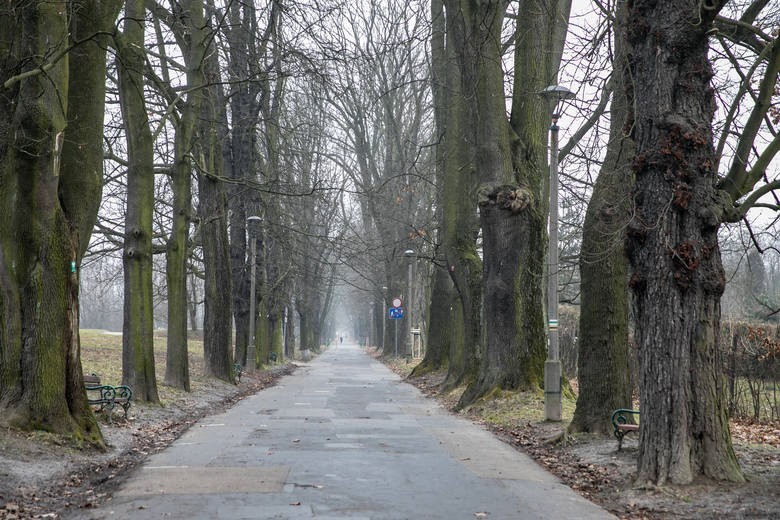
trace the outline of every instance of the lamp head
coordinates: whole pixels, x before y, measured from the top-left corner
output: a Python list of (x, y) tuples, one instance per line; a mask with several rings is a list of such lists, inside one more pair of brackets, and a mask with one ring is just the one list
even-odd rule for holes
[(247, 217), (247, 230), (250, 236), (254, 236), (258, 234), (261, 225), (263, 220), (261, 217), (254, 215)]
[(575, 97), (574, 93), (566, 87), (558, 85), (551, 85), (537, 93), (542, 97), (556, 103), (564, 99), (571, 99)]

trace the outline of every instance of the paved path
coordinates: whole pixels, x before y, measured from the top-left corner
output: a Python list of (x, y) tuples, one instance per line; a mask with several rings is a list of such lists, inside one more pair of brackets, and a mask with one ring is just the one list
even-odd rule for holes
[(101, 509), (80, 513), (78, 518), (99, 519), (345, 519), (514, 519), (611, 518), (608, 513), (577, 495), (527, 457), (508, 446), (483, 429), (449, 413), (353, 345), (333, 347), (271, 388), (244, 400), (225, 413), (203, 419), (167, 449), (151, 457)]

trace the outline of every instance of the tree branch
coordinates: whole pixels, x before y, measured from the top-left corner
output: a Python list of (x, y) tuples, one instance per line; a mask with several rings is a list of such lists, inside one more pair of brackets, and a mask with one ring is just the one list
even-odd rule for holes
[[(752, 170), (749, 175), (747, 168), (749, 156), (754, 142), (771, 103), (780, 70), (780, 39), (775, 39), (767, 50), (771, 51), (764, 76), (761, 81), (757, 100), (749, 117), (741, 133), (730, 169), (726, 177), (720, 182), (720, 186), (736, 201), (749, 192), (760, 178), (754, 178)], [(774, 148), (776, 153), (776, 146), (769, 148)]]

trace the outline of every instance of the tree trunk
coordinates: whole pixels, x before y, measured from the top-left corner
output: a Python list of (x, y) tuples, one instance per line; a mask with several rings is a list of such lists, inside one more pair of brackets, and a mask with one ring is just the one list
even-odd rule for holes
[(202, 92), (199, 87), (203, 85), (203, 60), (205, 53), (203, 27), (203, 5), (196, 2), (186, 0), (174, 5), (174, 32), (181, 47), (184, 51), (184, 61), (187, 67), (187, 85), (189, 89), (176, 130), (174, 149), (174, 167), (171, 182), (173, 197), (171, 234), (168, 238), (165, 275), (168, 286), (168, 319), (167, 352), (165, 367), (165, 384), (190, 392), (189, 358), (187, 347), (187, 315), (188, 311), (187, 270), (187, 261), (189, 257), (189, 231), (192, 218), (192, 167), (190, 162), (196, 118), (200, 115)]
[(449, 362), (450, 344), (452, 340), (452, 306), (456, 297), (453, 284), (449, 274), (444, 268), (434, 268), (432, 275), (433, 280), (430, 307), (427, 344), (425, 356), (422, 361), (411, 373), (409, 377), (416, 377), (448, 367)]
[(483, 238), (484, 273), (483, 278), (485, 343), (479, 366), (479, 376), (462, 395), (459, 406), (465, 406), (495, 389), (537, 388), (541, 385), (545, 356), (542, 299), (542, 278), (545, 229), (543, 185), (544, 148), (540, 145), (545, 134), (545, 118), (540, 109), (542, 103), (535, 95), (557, 73), (570, 5), (569, 0), (556, 2), (523, 2), (520, 7), (515, 55), (515, 79), (511, 126), (505, 116), (503, 77), (501, 66), (501, 30), (505, 3), (498, 1), (475, 4), (469, 2), (447, 3), (450, 18), (454, 18), (454, 49), (459, 62), (463, 94), (470, 104), (469, 129), (473, 150), (473, 165), (479, 177), (478, 201)]
[[(427, 346), (424, 359), (411, 373), (410, 377), (419, 376), (432, 371), (437, 371), (448, 366), (452, 334), (452, 306), (456, 293), (446, 265), (444, 254), (438, 253), (432, 273), (431, 293), (427, 339)], [(437, 194), (438, 200), (442, 198), (441, 187), (445, 181), (446, 151), (444, 143), (447, 133), (446, 125), (447, 119), (447, 74), (446, 27), (443, 2), (439, 0), (432, 0), (431, 5), (431, 88), (434, 101), (434, 118), (436, 126), (435, 173), (438, 185)], [(436, 206), (436, 220), (441, 228), (444, 218), (442, 204)], [(439, 232), (437, 236), (442, 237), (443, 233)]]
[(192, 188), (191, 184), (192, 167), (190, 159), (193, 155), (193, 141), (196, 119), (201, 113), (202, 97), (202, 87), (205, 82), (203, 71), (205, 47), (203, 4), (193, 0), (184, 0), (177, 6), (175, 27), (178, 41), (184, 52), (184, 59), (187, 69), (187, 80), (189, 91), (176, 129), (175, 142), (175, 162), (172, 181), (173, 197), (172, 231), (167, 244), (167, 265), (166, 274), (168, 290), (168, 325), (165, 381), (167, 385), (190, 391), (187, 318), (188, 312), (187, 269), (189, 254), (189, 231), (192, 218)]
[[(628, 204), (631, 173), (630, 162), (633, 157), (633, 144), (625, 132), (628, 107), (626, 101), (624, 83), (626, 63), (624, 29), (616, 30), (609, 141), (604, 162), (594, 187), (585, 217), (580, 258), (581, 292), (580, 323), (579, 327), (578, 378), (579, 391), (575, 413), (568, 431), (579, 432), (611, 433), (613, 428), (610, 419), (613, 409), (632, 407), (632, 393), (628, 357), (628, 312), (627, 259), (625, 255), (625, 227), (629, 219)], [(625, 23), (625, 4), (619, 4), (616, 16), (616, 25), (621, 26)]]
[(476, 240), (479, 232), (479, 223), (476, 214), (476, 179), (474, 153), (474, 137), (467, 130), (475, 119), (472, 103), (468, 96), (468, 81), (463, 78), (457, 48), (464, 46), (463, 20), (455, 14), (458, 9), (457, 2), (444, 2), (446, 9), (446, 52), (443, 57), (446, 61), (447, 79), (446, 95), (440, 96), (442, 107), (435, 109), (443, 114), (445, 133), (443, 144), (446, 150), (444, 161), (444, 177), (442, 181), (442, 208), (441, 239), (446, 265), (457, 295), (457, 301), (453, 304), (450, 318), (454, 324), (450, 341), (448, 373), (441, 390), (447, 391), (473, 381), (477, 374), (479, 353), (483, 342), (482, 331), (482, 262), (478, 253)]
[(642, 410), (637, 481), (638, 485), (688, 484), (697, 476), (740, 482), (743, 478), (732, 447), (725, 404), (725, 390), (718, 345), (720, 329), (720, 299), (725, 283), (717, 235), (719, 221), (708, 217), (719, 203), (715, 188), (717, 179), (711, 125), (715, 107), (710, 80), (713, 74), (708, 59), (707, 34), (722, 2), (708, 4), (692, 0), (638, 0), (629, 5), (627, 32), (631, 80), (628, 84), (628, 100), (634, 107), (632, 134), (636, 145), (633, 217), (629, 227), (628, 249), (632, 270), (630, 281), (636, 318), (636, 340), (640, 369), (640, 395)]
[[(26, 429), (41, 429), (69, 435), (103, 447), (102, 435), (88, 406), (82, 379), (79, 337), (78, 270), (95, 218), (102, 181), (101, 136), (105, 82), (105, 39), (93, 36), (96, 31), (110, 31), (118, 11), (118, 2), (72, 2), (68, 9), (39, 3), (16, 7), (13, 16), (0, 13), (0, 52), (5, 58), (0, 73), (3, 94), (0, 98), (0, 223), (0, 405), (2, 423)], [(63, 51), (70, 42), (58, 38), (66, 33), (83, 44), (51, 64), (40, 60)], [(76, 146), (79, 150), (78, 162), (74, 161)], [(35, 73), (51, 65), (44, 73)]]
[[(67, 138), (64, 143), (61, 163), (59, 195), (74, 240), (77, 233), (76, 284), (71, 286), (71, 297), (69, 309), (72, 319), (68, 330), (71, 343), (67, 348), (66, 392), (72, 417), (83, 428), (85, 438), (89, 439), (94, 435), (100, 435), (97, 424), (89, 408), (83, 384), (79, 331), (80, 325), (79, 309), (80, 267), (96, 220), (101, 199), (103, 182), (103, 122), (105, 114), (106, 66), (106, 50), (110, 41), (109, 34), (115, 31), (115, 23), (122, 4), (121, 0), (98, 1), (94, 0), (71, 1), (71, 41), (86, 42), (74, 47), (69, 55), (68, 116)], [(71, 272), (70, 279), (72, 284), (75, 274)]]
[(226, 381), (234, 381), (232, 349), (233, 328), (232, 317), (232, 283), (228, 226), (228, 203), (225, 185), (222, 180), (224, 175), (223, 148), (227, 146), (228, 134), (217, 56), (212, 52), (206, 55), (204, 66), (205, 80), (208, 86), (204, 91), (202, 112), (203, 116), (199, 124), (199, 142), (202, 149), (200, 170), (198, 175), (200, 232), (204, 258), (204, 360), (206, 373)]
[(143, 72), (145, 64), (144, 38), (145, 10), (143, 0), (126, 0), (124, 31), (119, 43), (117, 66), (119, 70), (119, 96), (126, 132), (128, 151), (127, 191), (123, 263), (124, 271), (123, 384), (133, 387), (134, 396), (138, 401), (159, 403), (155, 374), (153, 330), (154, 326), (152, 270), (152, 220), (154, 201), (154, 165), (153, 142), (144, 97), (144, 79)]
[(248, 342), (251, 336), (249, 329), (250, 268), (248, 259), (247, 220), (247, 180), (257, 178), (257, 135), (260, 88), (260, 81), (249, 81), (248, 78), (257, 78), (256, 68), (261, 65), (251, 61), (256, 54), (257, 25), (256, 14), (252, 3), (234, 2), (228, 7), (228, 19), (231, 27), (227, 34), (228, 58), (227, 74), (230, 85), (229, 100), (231, 117), (229, 159), (225, 166), (229, 177), (234, 181), (229, 188), (229, 222), (233, 309), (235, 329), (235, 358), (241, 360), (246, 359)]
[(285, 327), (284, 328), (285, 335), (284, 344), (284, 354), (286, 359), (290, 360), (294, 358), (295, 352), (296, 339), (294, 321), (292, 318), (294, 315), (294, 308), (289, 302), (285, 309), (284, 322)]

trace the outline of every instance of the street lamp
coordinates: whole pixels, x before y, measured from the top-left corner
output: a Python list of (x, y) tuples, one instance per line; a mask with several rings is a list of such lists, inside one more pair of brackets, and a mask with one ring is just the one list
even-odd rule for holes
[(412, 332), (413, 326), (412, 322), (413, 292), (413, 262), (416, 255), (415, 251), (411, 249), (407, 249), (404, 253), (404, 255), (408, 260), (407, 298), (407, 310), (406, 315), (408, 319), (409, 326), (408, 343), (407, 354), (412, 354), (413, 350), (413, 337)]
[(552, 119), (550, 130), (550, 156), (549, 160), (550, 176), (550, 191), (548, 261), (548, 293), (547, 297), (548, 315), (548, 346), (547, 359), (545, 363), (545, 419), (552, 421), (562, 421), (562, 402), (561, 387), (562, 367), (559, 354), (558, 321), (558, 179), (558, 121), (559, 117), (558, 106), (562, 100), (574, 98), (574, 93), (565, 87), (557, 85), (551, 85), (538, 93), (549, 103)]
[(255, 368), (256, 360), (256, 327), (255, 323), (256, 313), (256, 269), (257, 251), (256, 242), (262, 221), (261, 217), (252, 215), (247, 218), (247, 229), (250, 239), (250, 292), (249, 343), (246, 353), (247, 357), (244, 361), (243, 365), (251, 371)]

